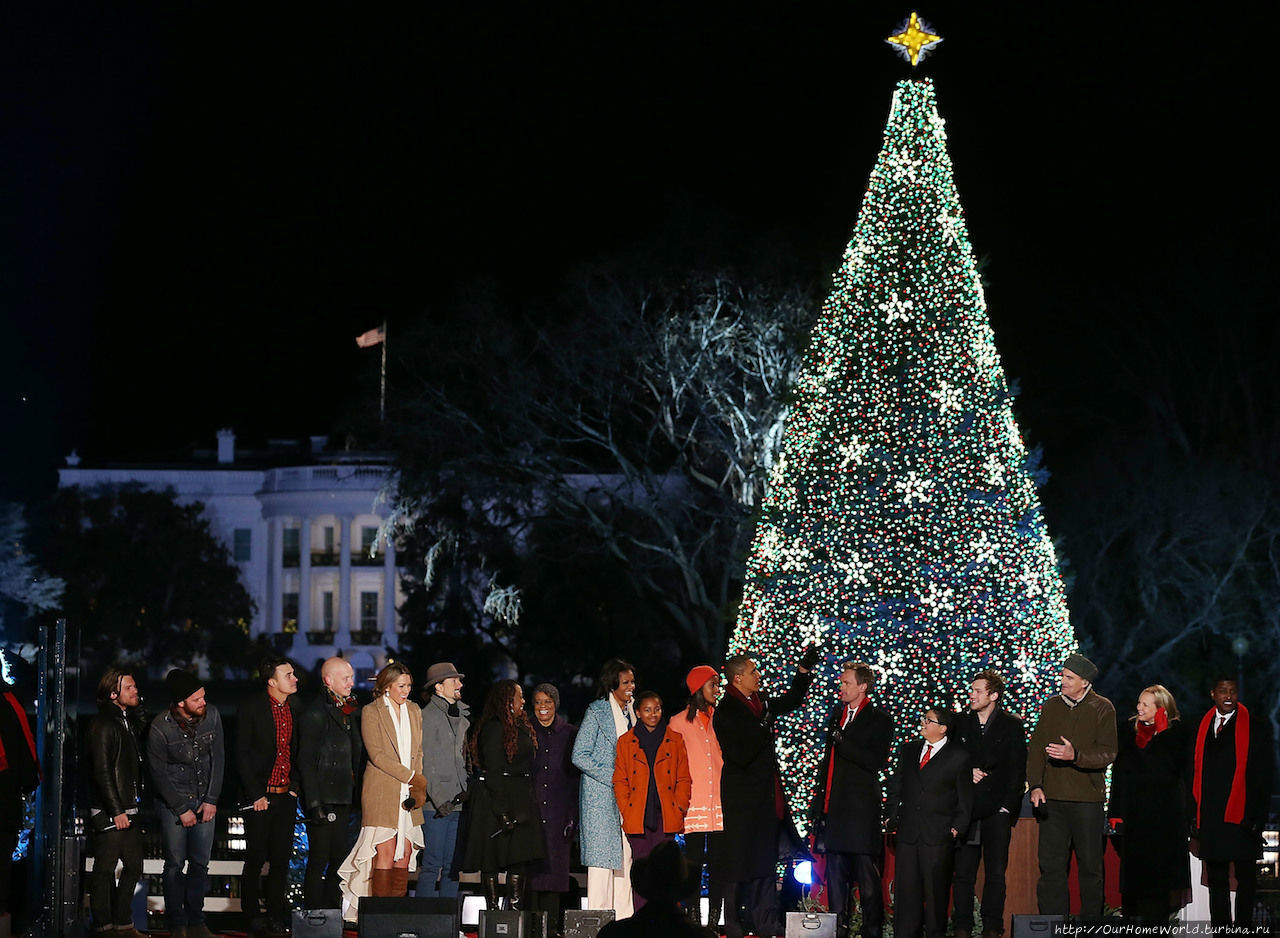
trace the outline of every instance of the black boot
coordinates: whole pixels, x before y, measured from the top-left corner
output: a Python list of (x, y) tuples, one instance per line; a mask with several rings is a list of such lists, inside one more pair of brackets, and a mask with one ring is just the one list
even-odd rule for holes
[(524, 873), (508, 871), (507, 876), (507, 883), (510, 909), (519, 911), (523, 909), (523, 891), (525, 883)]
[(486, 902), (486, 909), (493, 911), (500, 909), (499, 889), (498, 874), (489, 872), (482, 872), (482, 884)]

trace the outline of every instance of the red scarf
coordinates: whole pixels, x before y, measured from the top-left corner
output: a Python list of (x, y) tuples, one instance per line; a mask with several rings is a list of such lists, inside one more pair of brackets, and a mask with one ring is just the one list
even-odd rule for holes
[[(735, 696), (745, 704), (757, 720), (764, 715), (764, 704), (758, 692), (753, 693), (749, 696), (744, 695), (735, 687), (730, 684), (727, 693)], [(786, 818), (786, 803), (780, 779), (775, 768), (774, 777), (775, 815), (780, 821)]]
[[(1224, 815), (1224, 822), (1239, 824), (1243, 823), (1245, 803), (1245, 776), (1247, 765), (1250, 725), (1248, 708), (1238, 703), (1235, 719), (1239, 724), (1235, 734), (1236, 763), (1231, 788)], [(1203, 761), (1205, 741), (1212, 728), (1217, 710), (1215, 706), (1204, 716), (1198, 729), (1194, 757), (1193, 795), (1196, 803), (1196, 822), (1198, 828), (1201, 824), (1201, 798)]]
[(1169, 724), (1166, 710), (1162, 707), (1157, 709), (1153, 724), (1145, 724), (1139, 721), (1135, 724), (1135, 742), (1140, 749), (1144, 749), (1153, 737), (1167, 729)]
[[(824, 815), (828, 812), (832, 786), (835, 756), (835, 749), (833, 745), (829, 752), (823, 810)], [(869, 698), (865, 695), (859, 702), (855, 711), (850, 715), (850, 707), (847, 703), (841, 721), (841, 728), (847, 726), (861, 711), (869, 703)]]
[[(42, 781), (42, 774), (40, 769), (36, 746), (30, 726), (24, 709), (12, 691), (6, 691), (3, 695), (16, 714), (32, 758), (36, 765), (38, 779)], [(4, 749), (2, 740), (0, 743), (0, 771), (6, 771), (9, 767), (8, 757)]]

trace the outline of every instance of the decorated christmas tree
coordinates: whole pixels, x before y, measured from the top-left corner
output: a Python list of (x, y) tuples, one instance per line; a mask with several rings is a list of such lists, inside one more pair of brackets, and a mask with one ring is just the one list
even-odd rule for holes
[[(1040, 701), (1056, 691), (1061, 660), (1075, 648), (1061, 576), (1036, 490), (1035, 467), (1017, 426), (955, 184), (931, 79), (900, 81), (894, 94), (881, 150), (850, 242), (811, 337), (748, 563), (745, 592), (728, 653), (752, 653), (769, 683), (789, 680), (803, 643), (821, 641), (826, 653), (804, 709), (780, 720), (778, 750), (786, 786), (798, 819), (807, 814), (840, 662), (864, 659), (878, 672), (873, 698), (894, 717), (897, 743), (914, 736), (921, 712), (936, 702), (962, 708), (973, 673), (992, 666), (1009, 681), (1005, 701), (1034, 720)], [(913, 60), (938, 39), (912, 17)]]

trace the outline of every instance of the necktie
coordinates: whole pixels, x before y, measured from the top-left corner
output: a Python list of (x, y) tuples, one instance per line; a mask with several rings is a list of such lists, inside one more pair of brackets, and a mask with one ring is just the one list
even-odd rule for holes
[(1223, 726), (1225, 722), (1225, 718), (1220, 715), (1217, 719), (1215, 730), (1215, 738), (1219, 735)]
[(930, 758), (932, 750), (932, 746), (927, 746), (924, 751), (920, 762), (919, 767), (922, 768), (927, 764)]

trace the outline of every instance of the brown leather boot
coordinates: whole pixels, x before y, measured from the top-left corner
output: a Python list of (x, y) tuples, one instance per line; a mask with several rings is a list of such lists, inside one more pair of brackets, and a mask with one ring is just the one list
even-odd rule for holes
[(397, 897), (403, 897), (407, 895), (409, 874), (408, 869), (392, 869), (390, 872), (392, 876), (391, 883), (392, 892), (388, 894)]
[(394, 870), (376, 868), (371, 871), (370, 884), (370, 897), (393, 897), (397, 895), (393, 890), (393, 878)]

